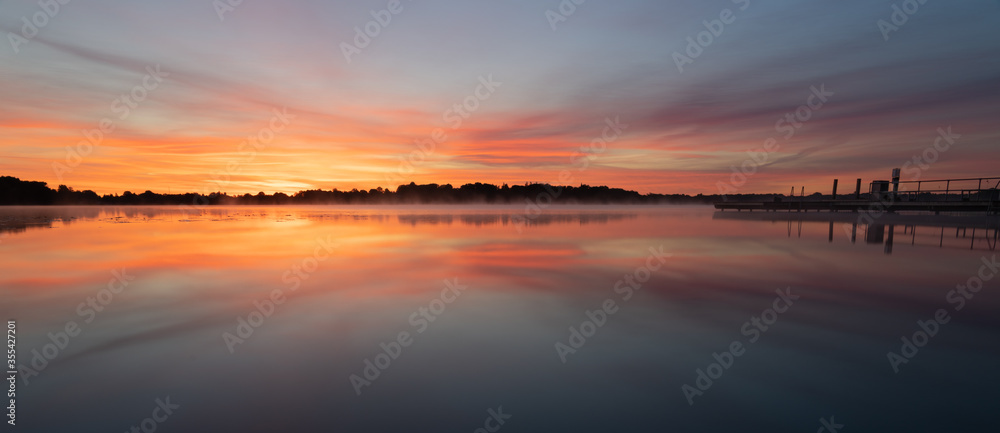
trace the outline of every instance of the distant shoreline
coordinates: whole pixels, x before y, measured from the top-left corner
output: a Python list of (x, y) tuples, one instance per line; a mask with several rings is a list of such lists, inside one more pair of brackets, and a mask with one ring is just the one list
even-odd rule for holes
[(633, 191), (605, 186), (556, 186), (548, 184), (528, 183), (521, 185), (470, 183), (456, 188), (449, 184), (401, 185), (394, 190), (379, 188), (367, 190), (304, 190), (291, 195), (283, 193), (230, 195), (226, 192), (169, 194), (159, 194), (148, 190), (138, 195), (128, 190), (121, 194), (108, 194), (101, 196), (90, 190), (79, 191), (64, 185), (52, 190), (45, 182), (25, 181), (4, 175), (0, 180), (0, 206), (59, 205), (135, 206), (142, 205), (191, 206), (195, 207), (226, 205), (247, 206), (280, 205), (511, 205), (544, 207), (554, 205), (651, 205), (675, 204), (708, 205), (722, 200), (740, 201), (772, 199), (774, 194), (715, 195), (655, 194), (643, 194)]

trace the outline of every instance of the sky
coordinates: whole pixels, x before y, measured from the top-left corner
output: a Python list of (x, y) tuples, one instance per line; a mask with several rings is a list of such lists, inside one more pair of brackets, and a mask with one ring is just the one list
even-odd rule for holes
[(527, 183), (608, 185), (650, 193), (784, 193), (793, 187), (826, 194), (837, 177), (842, 191), (853, 190), (855, 180), (889, 179), (892, 168), (903, 168), (903, 180), (1000, 176), (1000, 1), (882, 0), (800, 1), (774, 0), (587, 0), (578, 5), (570, 0), (382, 0), (265, 2), (257, 0), (1, 1), (0, 15), (0, 174), (110, 194), (124, 191), (266, 193), (319, 189), (366, 189), (410, 183)]

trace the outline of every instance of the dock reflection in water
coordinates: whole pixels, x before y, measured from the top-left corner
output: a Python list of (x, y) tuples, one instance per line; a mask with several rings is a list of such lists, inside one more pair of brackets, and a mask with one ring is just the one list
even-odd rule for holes
[(895, 245), (902, 243), (908, 246), (994, 251), (1000, 238), (1000, 216), (968, 215), (886, 214), (881, 215), (847, 212), (715, 212), (713, 219), (771, 222), (786, 222), (788, 237), (803, 237), (803, 223), (809, 232), (825, 232), (829, 242), (846, 241), (857, 243), (859, 235), (865, 244), (884, 245), (884, 254), (891, 254)]

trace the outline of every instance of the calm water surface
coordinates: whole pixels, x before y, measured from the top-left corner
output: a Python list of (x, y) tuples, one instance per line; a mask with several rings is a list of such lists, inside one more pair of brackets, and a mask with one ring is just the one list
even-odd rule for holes
[[(708, 207), (616, 207), (554, 208), (525, 221), (522, 208), (418, 207), (232, 207), (187, 211), (166, 207), (110, 208), (69, 207), (0, 209), (0, 318), (17, 320), (19, 432), (124, 432), (151, 416), (159, 398), (180, 406), (155, 429), (164, 432), (234, 431), (471, 432), (486, 426), (512, 432), (816, 431), (832, 418), (845, 431), (977, 431), (994, 425), (1000, 404), (1000, 296), (992, 270), (994, 232), (981, 228), (926, 225), (858, 226), (853, 234), (849, 220), (785, 221), (717, 214)], [(937, 332), (894, 366), (889, 356), (921, 330), (918, 320)], [(975, 282), (980, 273), (982, 289), (970, 297), (948, 292)], [(943, 309), (948, 323), (927, 325)], [(505, 424), (485, 421), (500, 409)]]

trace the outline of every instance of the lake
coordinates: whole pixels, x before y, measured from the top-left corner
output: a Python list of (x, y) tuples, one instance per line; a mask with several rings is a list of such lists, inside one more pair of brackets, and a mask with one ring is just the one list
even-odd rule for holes
[(524, 207), (459, 206), (389, 207), (171, 207), (17, 207), (0, 209), (0, 314), (17, 325), (17, 409), (18, 431), (126, 432), (133, 426), (167, 432), (224, 431), (464, 432), (801, 431), (843, 425), (843, 431), (970, 431), (993, 425), (1000, 402), (1000, 296), (997, 292), (996, 225), (980, 217), (951, 222), (897, 217), (857, 223), (857, 214), (737, 214), (700, 206), (558, 206), (526, 212)]

